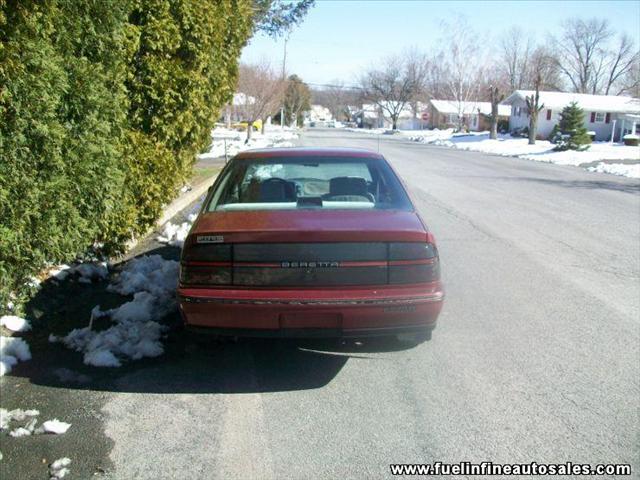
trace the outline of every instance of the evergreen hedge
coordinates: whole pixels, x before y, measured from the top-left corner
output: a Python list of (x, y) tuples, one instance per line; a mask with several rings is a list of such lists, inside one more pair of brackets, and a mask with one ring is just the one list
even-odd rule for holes
[(163, 204), (170, 200), (190, 173), (196, 153), (208, 145), (210, 128), (220, 109), (232, 95), (237, 77), (237, 58), (252, 32), (252, 2), (237, 0), (0, 0), (0, 311), (12, 292), (24, 294), (24, 283), (46, 263), (70, 261), (94, 242), (101, 242), (109, 252), (121, 251), (124, 241), (146, 230), (158, 218)]

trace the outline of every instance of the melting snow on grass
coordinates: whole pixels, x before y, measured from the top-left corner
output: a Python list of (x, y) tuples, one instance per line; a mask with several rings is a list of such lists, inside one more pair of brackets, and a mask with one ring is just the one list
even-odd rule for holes
[(0, 336), (0, 377), (11, 371), (12, 367), (16, 365), (20, 361), (26, 361), (31, 359), (31, 355), (29, 347), (26, 341), (20, 338)]
[(241, 131), (233, 130), (221, 127), (217, 127), (211, 132), (212, 142), (208, 152), (198, 156), (202, 159), (224, 157), (226, 147), (226, 153), (229, 158), (245, 150), (250, 149), (274, 147), (289, 147), (293, 146), (292, 140), (298, 139), (298, 134), (294, 128), (271, 125), (266, 127), (265, 135), (260, 132), (253, 132), (251, 140), (245, 144), (246, 136), (246, 131)]
[[(89, 325), (83, 328), (73, 330), (64, 337), (50, 336), (49, 341), (60, 342), (68, 347), (84, 354), (84, 364), (100, 367), (120, 367), (124, 360), (136, 360), (146, 357), (157, 357), (164, 352), (161, 339), (167, 328), (156, 321), (170, 313), (176, 308), (175, 293), (177, 285), (179, 262), (163, 259), (159, 254), (132, 259), (128, 263), (119, 276), (107, 289), (122, 295), (133, 295), (133, 299), (114, 309), (102, 311), (98, 305), (92, 310)], [(97, 318), (109, 317), (114, 324), (107, 329), (99, 331), (93, 329), (93, 323)]]

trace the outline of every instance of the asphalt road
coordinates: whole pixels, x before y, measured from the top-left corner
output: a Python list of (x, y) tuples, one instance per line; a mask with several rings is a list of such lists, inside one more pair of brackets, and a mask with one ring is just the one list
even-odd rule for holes
[[(81, 366), (78, 355), (48, 346), (5, 379), (3, 406), (39, 409), (75, 424), (63, 437), (3, 440), (2, 478), (32, 478), (46, 460), (66, 455), (73, 459), (71, 478), (87, 478), (93, 474), (116, 479), (215, 478), (386, 478), (390, 463), (462, 462), (631, 463), (636, 479), (640, 471), (640, 182), (568, 167), (422, 145), (390, 137), (331, 130), (310, 130), (300, 139), (300, 145), (378, 147), (406, 182), (417, 206), (438, 240), (448, 298), (432, 341), (404, 351), (380, 342), (341, 346), (328, 342), (247, 341), (236, 344), (198, 346), (172, 334), (165, 356), (106, 373)], [(52, 297), (65, 304), (65, 316), (87, 315), (93, 304), (110, 300), (94, 290), (46, 291), (30, 308), (46, 312)], [(62, 367), (91, 376), (87, 382), (64, 380), (55, 372)], [(174, 257), (178, 252), (149, 243), (140, 247)]]

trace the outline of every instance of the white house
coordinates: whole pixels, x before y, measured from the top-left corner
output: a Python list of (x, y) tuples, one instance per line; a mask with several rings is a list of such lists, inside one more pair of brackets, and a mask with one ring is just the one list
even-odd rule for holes
[(323, 123), (332, 121), (333, 117), (330, 110), (326, 107), (318, 104), (313, 104), (308, 112), (305, 112), (305, 123)]
[[(429, 128), (446, 128), (457, 127), (459, 124), (459, 117), (462, 116), (462, 122), (469, 130), (474, 131), (486, 130), (490, 128), (489, 121), (489, 117), (491, 114), (491, 102), (460, 102), (452, 100), (430, 100)], [(504, 105), (498, 105), (498, 114), (499, 120), (508, 120), (511, 110), (510, 106)]]
[[(354, 112), (353, 119), (361, 128), (392, 128), (392, 123), (388, 115), (388, 111), (377, 104), (363, 104), (361, 109)], [(415, 115), (410, 104), (405, 104), (398, 117), (396, 125), (398, 129), (405, 130), (409, 130), (420, 129), (427, 125), (423, 122), (421, 117), (422, 113), (427, 111), (427, 105), (421, 102), (416, 102), (416, 112)]]
[[(538, 117), (538, 135), (546, 139), (555, 125), (559, 122), (561, 110), (572, 102), (576, 102), (581, 109), (585, 112), (584, 123), (588, 131), (595, 132), (595, 140), (600, 141), (606, 141), (611, 139), (613, 132), (614, 140), (618, 141), (624, 134), (637, 132), (640, 127), (640, 100), (629, 97), (540, 91), (540, 104), (544, 106)], [(535, 91), (523, 90), (516, 90), (506, 99), (502, 103), (511, 107), (511, 113), (509, 124), (509, 131), (529, 126), (529, 120), (526, 107), (526, 97), (533, 95)]]

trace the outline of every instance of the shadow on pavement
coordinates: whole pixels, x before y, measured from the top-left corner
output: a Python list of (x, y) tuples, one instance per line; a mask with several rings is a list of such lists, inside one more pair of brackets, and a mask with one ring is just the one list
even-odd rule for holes
[[(340, 341), (336, 339), (301, 340), (297, 339), (241, 339), (236, 342), (195, 339), (182, 331), (180, 318), (177, 311), (160, 321), (171, 328), (164, 342), (165, 353), (160, 357), (128, 362), (119, 368), (100, 368), (83, 365), (81, 353), (70, 350), (58, 343), (53, 344), (48, 341), (49, 334), (64, 335), (75, 328), (85, 327), (89, 321), (91, 309), (97, 304), (104, 310), (118, 306), (131, 298), (106, 291), (108, 281), (85, 284), (72, 280), (60, 282), (47, 280), (26, 307), (27, 316), (32, 320), (33, 330), (27, 339), (31, 347), (33, 360), (18, 364), (10, 375), (28, 378), (33, 383), (57, 388), (117, 392), (156, 393), (240, 393), (290, 391), (320, 388), (331, 382), (350, 358), (368, 358), (367, 353), (399, 350), (407, 347), (382, 339)], [(167, 259), (178, 260), (179, 248), (162, 246), (155, 248), (134, 252), (134, 256), (158, 254)], [(125, 262), (115, 268), (121, 270)], [(109, 323), (97, 327), (107, 328)]]
[(632, 181), (629, 179), (619, 178), (618, 181), (594, 180), (573, 180), (569, 181), (565, 180), (530, 177), (493, 177), (500, 180), (536, 183), (564, 188), (599, 190), (607, 190), (618, 191), (628, 193), (640, 193), (640, 183)]

